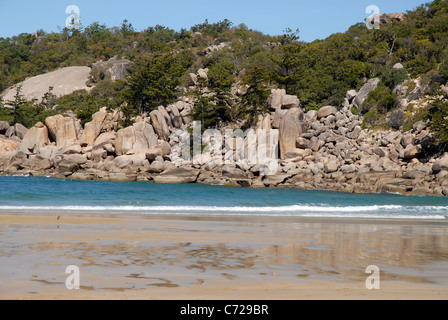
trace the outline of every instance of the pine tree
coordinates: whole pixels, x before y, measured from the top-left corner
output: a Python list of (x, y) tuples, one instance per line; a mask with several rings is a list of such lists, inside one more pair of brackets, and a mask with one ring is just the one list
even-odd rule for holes
[(296, 40), (300, 39), (298, 35), (299, 31), (298, 29), (294, 32), (288, 28), (285, 32), (281, 39), (281, 51), (282, 55), (280, 59), (274, 59), (274, 63), (275, 61), (279, 67), (277, 71), (273, 76), (273, 77), (280, 85), (284, 86), (288, 94), (296, 94), (297, 84), (300, 78), (300, 74), (297, 70), (300, 66), (302, 62), (299, 55), (302, 49), (302, 44)]
[(238, 112), (238, 116), (242, 116), (246, 118), (245, 127), (247, 128), (254, 124), (257, 120), (260, 113), (265, 113), (269, 112), (267, 104), (267, 100), (270, 94), (265, 85), (265, 81), (268, 77), (266, 70), (259, 66), (254, 66), (243, 83), (248, 86), (246, 93), (242, 96), (242, 100)]
[(175, 99), (177, 95), (176, 88), (179, 84), (184, 71), (176, 56), (170, 55), (156, 55), (147, 61), (128, 77), (128, 88), (125, 95), (128, 102), (141, 113), (150, 111), (161, 105), (167, 104)]

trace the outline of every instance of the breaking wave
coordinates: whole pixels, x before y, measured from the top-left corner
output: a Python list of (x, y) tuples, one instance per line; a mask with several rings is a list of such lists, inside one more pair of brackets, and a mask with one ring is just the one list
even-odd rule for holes
[(6, 206), (0, 206), (0, 211), (45, 211), (56, 212), (60, 211), (71, 212), (94, 212), (117, 213), (153, 214), (187, 215), (210, 216), (218, 216), (222, 215), (231, 216), (275, 216), (298, 217), (329, 217), (352, 218), (395, 219), (419, 219), (442, 220), (448, 218), (448, 206), (421, 206), (387, 205), (351, 206), (300, 205), (278, 206), (264, 206), (260, 207), (254, 206), (175, 206), (145, 206), (131, 205), (109, 206), (94, 205), (90, 206), (76, 205), (48, 206)]

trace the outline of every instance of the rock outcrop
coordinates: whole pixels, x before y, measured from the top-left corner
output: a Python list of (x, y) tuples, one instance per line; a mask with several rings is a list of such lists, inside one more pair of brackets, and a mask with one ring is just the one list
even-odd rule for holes
[(379, 78), (373, 78), (375, 79), (370, 79), (358, 92), (355, 98), (354, 97), (353, 105), (356, 107), (360, 108), (370, 92), (377, 88), (378, 85), (380, 80)]
[(56, 142), (57, 148), (62, 148), (69, 145), (77, 143), (78, 137), (78, 133), (80, 125), (80, 122), (70, 117), (65, 117), (61, 115), (55, 115), (57, 116), (48, 117), (45, 121), (46, 126), (48, 127), (48, 131), (52, 140), (52, 141)]
[(41, 101), (44, 94), (48, 92), (50, 87), (54, 88), (51, 92), (57, 96), (61, 96), (73, 93), (75, 91), (84, 89), (87, 90), (91, 90), (86, 84), (89, 79), (91, 70), (89, 67), (75, 66), (73, 67), (69, 67), (63, 68), (44, 74), (29, 78), (20, 83), (19, 83), (4, 91), (2, 97), (4, 101), (13, 101), (19, 86), (21, 86), (21, 93), (25, 99), (30, 101), (34, 99)]
[(117, 57), (113, 57), (106, 61), (101, 61), (103, 60), (98, 61), (92, 65), (92, 73), (94, 77), (98, 77), (100, 79), (93, 79), (96, 80), (101, 80), (105, 78), (108, 78), (112, 80), (122, 80), (130, 73), (130, 69), (132, 64), (130, 60), (126, 59), (118, 59)]
[(291, 150), (296, 148), (296, 141), (299, 136), (303, 131), (303, 123), (304, 115), (302, 110), (298, 108), (293, 108), (288, 110), (282, 118), (279, 128), (279, 133), (280, 155), (281, 159), (284, 159), (286, 153)]
[[(203, 183), (260, 188), (269, 187), (291, 187), (301, 189), (325, 189), (356, 193), (389, 192), (411, 195), (427, 195), (448, 196), (448, 154), (428, 157), (424, 154), (431, 136), (426, 122), (417, 122), (409, 132), (389, 130), (367, 130), (362, 127), (362, 116), (352, 113), (352, 107), (361, 105), (370, 91), (378, 85), (378, 79), (371, 79), (358, 91), (348, 90), (342, 107), (325, 106), (320, 109), (304, 112), (297, 97), (288, 95), (281, 89), (272, 90), (268, 102), (270, 113), (258, 116), (258, 123), (244, 134), (235, 134), (228, 139), (222, 139), (212, 134), (203, 134), (198, 148), (190, 145), (192, 140), (191, 130), (193, 124), (188, 116), (192, 103), (185, 98), (167, 106), (161, 106), (147, 114), (136, 117), (134, 125), (119, 129), (120, 111), (108, 112), (105, 107), (92, 116), (92, 121), (83, 125), (76, 119), (60, 115), (50, 117), (28, 130), (19, 124), (12, 126), (5, 122), (0, 122), (0, 175), (17, 174), (45, 175), (62, 178), (89, 180), (148, 181), (159, 183)], [(235, 123), (221, 130), (224, 135), (224, 129), (235, 129)], [(264, 130), (269, 130), (266, 136), (258, 135)], [(207, 76), (206, 70), (202, 70), (200, 76)], [(270, 141), (277, 135), (279, 141)]]

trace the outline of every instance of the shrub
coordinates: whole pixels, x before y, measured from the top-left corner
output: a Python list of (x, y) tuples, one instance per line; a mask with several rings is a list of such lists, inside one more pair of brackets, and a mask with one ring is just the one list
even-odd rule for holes
[(387, 69), (381, 77), (381, 80), (384, 85), (388, 87), (392, 90), (398, 85), (402, 83), (408, 78), (408, 75), (405, 69)]
[(383, 113), (387, 112), (397, 106), (397, 94), (393, 93), (389, 87), (383, 84), (379, 84), (377, 88), (369, 93), (368, 97), (363, 104), (361, 111), (363, 113), (367, 112), (373, 108), (376, 108), (379, 112)]
[(379, 118), (380, 115), (377, 109), (375, 108), (373, 108), (367, 112), (364, 116), (362, 126), (363, 129), (365, 129), (374, 125), (376, 125), (375, 124)]

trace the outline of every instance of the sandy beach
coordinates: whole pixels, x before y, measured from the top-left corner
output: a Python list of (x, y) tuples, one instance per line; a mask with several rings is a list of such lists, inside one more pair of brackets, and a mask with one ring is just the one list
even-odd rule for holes
[[(254, 299), (259, 300), (300, 299), (448, 299), (448, 221), (358, 220), (295, 218), (160, 216), (57, 213), (15, 213), (0, 213), (0, 299), (161, 299), (166, 300), (189, 299)], [(80, 271), (80, 290), (67, 290), (65, 283), (68, 276), (65, 268), (70, 265), (78, 266)], [(368, 275), (365, 270), (368, 265), (377, 265), (380, 271), (380, 289), (367, 290), (365, 283)]]

